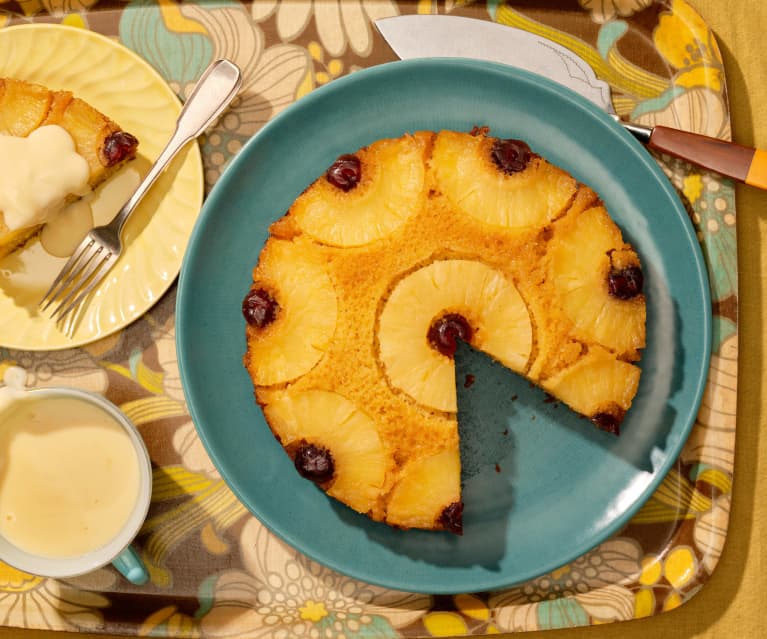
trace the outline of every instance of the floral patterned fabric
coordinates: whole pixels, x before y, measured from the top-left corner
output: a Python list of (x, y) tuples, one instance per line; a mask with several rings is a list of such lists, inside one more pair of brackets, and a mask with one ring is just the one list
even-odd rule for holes
[[(674, 158), (656, 158), (686, 204), (708, 262), (714, 306), (714, 343), (708, 384), (694, 429), (674, 467), (657, 491), (623, 530), (574, 562), (524, 584), (499, 592), (436, 596), (389, 591), (347, 578), (311, 561), (270, 534), (234, 497), (205, 453), (187, 411), (174, 348), (174, 289), (140, 320), (115, 335), (82, 348), (52, 353), (0, 350), (0, 373), (11, 364), (25, 368), (31, 386), (70, 385), (100, 392), (122, 407), (139, 427), (154, 462), (153, 503), (137, 543), (152, 576), (150, 585), (139, 588), (126, 583), (110, 567), (66, 582), (34, 577), (0, 563), (0, 625), (175, 637), (422, 637), (527, 631), (621, 621), (664, 613), (694, 596), (712, 574), (721, 554), (728, 527), (735, 441), (737, 374), (737, 271), (733, 185)], [(0, 28), (31, 21), (63, 22), (112, 36), (150, 62), (182, 98), (209, 62), (222, 55), (235, 61), (244, 71), (243, 89), (228, 113), (202, 142), (206, 187), (211, 188), (247, 139), (288, 105), (319, 86), (355, 70), (392, 60), (392, 53), (373, 27), (374, 20), (403, 13), (446, 13), (481, 18), (539, 33), (577, 52), (612, 86), (615, 108), (622, 116), (646, 124), (666, 124), (726, 139), (731, 136), (722, 59), (711, 30), (684, 0), (569, 0), (552, 12), (550, 3), (362, 0), (320, 0), (299, 2), (214, 0), (178, 3), (174, 1), (0, 0)]]

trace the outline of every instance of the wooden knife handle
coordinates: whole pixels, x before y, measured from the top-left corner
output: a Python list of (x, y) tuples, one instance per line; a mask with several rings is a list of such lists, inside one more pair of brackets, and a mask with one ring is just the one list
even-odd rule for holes
[(649, 147), (682, 158), (723, 175), (759, 188), (767, 190), (767, 151), (746, 147), (730, 142), (663, 126), (654, 126), (647, 143)]

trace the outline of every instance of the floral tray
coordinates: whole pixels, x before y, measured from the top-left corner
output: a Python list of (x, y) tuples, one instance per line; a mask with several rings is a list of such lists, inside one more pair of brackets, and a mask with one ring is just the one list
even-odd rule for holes
[[(37, 578), (0, 563), (0, 623), (7, 626), (173, 637), (386, 636), (421, 637), (509, 632), (591, 625), (656, 615), (680, 606), (705, 585), (720, 558), (728, 526), (735, 444), (737, 372), (737, 271), (734, 189), (731, 184), (676, 159), (657, 157), (688, 209), (707, 259), (714, 307), (714, 340), (709, 378), (699, 416), (682, 454), (658, 490), (622, 531), (570, 564), (506, 591), (434, 596), (390, 591), (349, 579), (307, 559), (269, 533), (233, 496), (207, 457), (188, 414), (180, 382), (174, 342), (174, 287), (145, 316), (120, 332), (82, 348), (50, 352), (26, 352), (0, 348), (0, 371), (13, 364), (24, 367), (33, 386), (70, 385), (101, 392), (120, 405), (140, 428), (155, 464), (152, 510), (136, 543), (151, 571), (151, 584), (140, 588), (129, 585), (110, 568), (65, 581)], [(371, 23), (379, 18), (405, 13), (448, 13), (491, 20), (542, 34), (579, 53), (613, 89), (614, 105), (619, 114), (645, 124), (666, 124), (729, 140), (730, 128), (723, 63), (712, 31), (684, 0), (572, 0), (553, 4), (545, 1), (469, 3), (454, 0), (380, 1), (276, 2), (99, 2), (92, 0), (0, 0), (0, 29), (27, 22), (61, 22), (109, 35), (150, 62), (182, 98), (210, 61), (223, 55), (237, 62), (245, 72), (243, 90), (232, 109), (202, 143), (206, 188), (213, 186), (229, 160), (265, 122), (311, 90), (349, 72), (395, 59)]]

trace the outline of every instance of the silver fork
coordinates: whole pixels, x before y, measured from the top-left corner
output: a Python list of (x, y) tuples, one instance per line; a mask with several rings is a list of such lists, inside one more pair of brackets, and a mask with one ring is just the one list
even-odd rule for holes
[(180, 149), (188, 142), (196, 138), (208, 128), (235, 96), (241, 84), (241, 74), (239, 68), (229, 60), (221, 59), (212, 63), (200, 78), (180, 113), (173, 135), (137, 189), (109, 223), (92, 229), (75, 250), (39, 303), (43, 312), (52, 304), (58, 303), (50, 316), (58, 323), (64, 320), (72, 310), (78, 307), (104, 278), (114, 265), (122, 251), (121, 232), (127, 220), (147, 192)]

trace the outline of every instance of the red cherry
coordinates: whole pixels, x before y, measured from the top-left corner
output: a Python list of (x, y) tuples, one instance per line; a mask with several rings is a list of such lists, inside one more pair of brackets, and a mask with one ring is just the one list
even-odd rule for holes
[(507, 174), (511, 174), (524, 170), (527, 166), (533, 156), (531, 149), (524, 141), (515, 139), (499, 139), (494, 142), (491, 153), (493, 159), (496, 165)]
[(356, 186), (359, 182), (362, 176), (361, 163), (358, 157), (354, 155), (342, 155), (330, 166), (326, 173), (327, 180), (332, 184), (345, 192), (347, 192)]
[(464, 317), (458, 314), (447, 314), (432, 323), (427, 334), (427, 338), (433, 347), (437, 349), (440, 353), (449, 357), (454, 356), (457, 348), (457, 340), (460, 339), (467, 342), (471, 340), (473, 333), (472, 329)]

